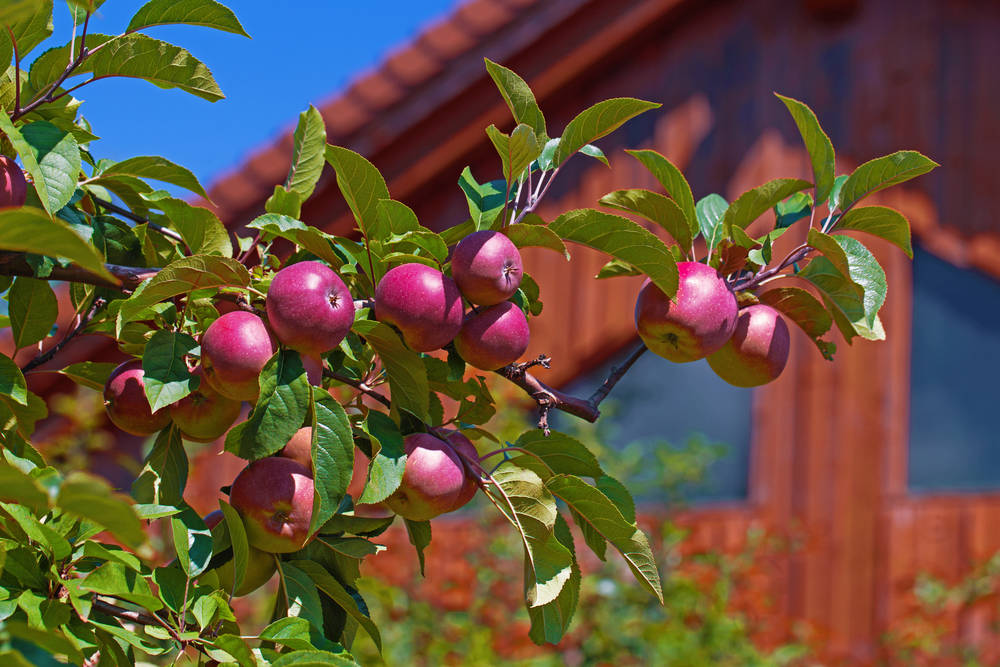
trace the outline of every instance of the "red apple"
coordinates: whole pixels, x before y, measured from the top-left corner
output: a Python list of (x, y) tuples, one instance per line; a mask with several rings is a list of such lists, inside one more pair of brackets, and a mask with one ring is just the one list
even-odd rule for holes
[(213, 388), (225, 397), (236, 400), (256, 401), (259, 391), (259, 377), (266, 362), (274, 355), (276, 348), (263, 321), (253, 313), (242, 311), (235, 311), (222, 315), (211, 324), (204, 333), (201, 340), (202, 365), (205, 378)]
[(361, 450), (355, 447), (352, 477), (346, 491), (351, 497), (356, 506), (358, 498), (362, 495), (368, 480), (368, 471), (370, 463), (370, 458)]
[(495, 370), (515, 361), (526, 351), (530, 340), (530, 331), (526, 317), (521, 309), (512, 302), (506, 301), (499, 304), (467, 314), (462, 327), (455, 341), (456, 350), (467, 363), (482, 370)]
[(466, 473), (465, 466), (450, 444), (432, 435), (425, 433), (414, 433), (404, 438), (404, 448), (407, 455), (404, 471), (399, 488), (385, 500), (385, 504), (393, 511), (404, 518), (416, 521), (428, 520), (454, 508), (465, 487)]
[(458, 452), (465, 467), (465, 480), (463, 487), (450, 511), (456, 510), (468, 503), (474, 496), (479, 487), (478, 480), (480, 475), (469, 462), (478, 461), (479, 455), (475, 445), (463, 434), (459, 431), (453, 431), (446, 435), (446, 441)]
[(462, 239), (455, 248), (451, 260), (451, 269), (452, 275), (464, 297), (475, 304), (486, 306), (494, 305), (506, 300), (516, 292), (522, 280), (522, 260), (518, 249), (508, 237), (498, 231), (482, 230), (473, 233)]
[(454, 281), (434, 268), (419, 263), (410, 263), (395, 267), (387, 272), (379, 282), (375, 294), (375, 313), (378, 320), (394, 325), (400, 330), (407, 345), (415, 351), (426, 352), (440, 348), (450, 342), (458, 333), (462, 325), (463, 306), (460, 293)]
[(297, 462), (283, 457), (268, 457), (251, 463), (236, 478), (231, 487), (230, 501), (243, 517), (250, 545), (268, 553), (289, 553), (301, 549), (307, 542), (314, 500), (314, 484), (308, 469)]
[(708, 356), (707, 361), (714, 371), (726, 382), (739, 387), (752, 387), (765, 384), (777, 378), (784, 369), (789, 354), (790, 336), (787, 325), (777, 310), (765, 304), (755, 304), (740, 310), (735, 331), (730, 339), (719, 350)]
[(122, 430), (133, 435), (148, 436), (166, 427), (170, 422), (170, 412), (166, 407), (153, 412), (144, 392), (144, 375), (141, 360), (132, 360), (121, 364), (111, 374), (106, 382), (103, 394), (107, 413), (113, 423)]
[(337, 347), (347, 334), (353, 324), (355, 311), (352, 296), (341, 278), (329, 267), (319, 261), (303, 261), (283, 268), (274, 275), (267, 294), (266, 307), (269, 322), (279, 341), (286, 346), (308, 356), (317, 357)]
[(307, 378), (310, 385), (320, 387), (322, 386), (322, 381), (324, 365), (322, 358), (313, 356), (301, 355), (301, 360), (304, 368), (307, 374)]
[(642, 286), (635, 307), (635, 323), (640, 337), (651, 351), (671, 361), (682, 363), (698, 360), (714, 352), (723, 346), (735, 330), (738, 309), (735, 297), (723, 278), (710, 266), (697, 262), (679, 262), (677, 266), (679, 273), (679, 288), (673, 301), (648, 279)]
[(304, 467), (308, 469), (309, 473), (313, 475), (313, 465), (311, 455), (311, 449), (312, 427), (304, 427), (297, 430), (279, 453), (279, 455), (297, 462)]
[(5, 156), (0, 156), (0, 207), (19, 207), (25, 204), (27, 189), (27, 183), (23, 172), (18, 164), (13, 160)]
[[(235, 580), (234, 560), (228, 560), (213, 570), (216, 574), (222, 588), (227, 591), (231, 591), (234, 597), (244, 596), (252, 592), (270, 580), (276, 570), (275, 558), (272, 554), (262, 551), (251, 546), (248, 553), (248, 560), (244, 578), (240, 586), (233, 591), (232, 587)], [(224, 521), (224, 513), (220, 510), (215, 510), (204, 517), (205, 524), (212, 532), (214, 539), (221, 529), (216, 528)]]
[(204, 380), (202, 368), (199, 366), (193, 374), (202, 377), (198, 388), (169, 407), (170, 416), (186, 439), (196, 442), (212, 442), (226, 433), (240, 415), (242, 405), (240, 401), (227, 398), (216, 391)]

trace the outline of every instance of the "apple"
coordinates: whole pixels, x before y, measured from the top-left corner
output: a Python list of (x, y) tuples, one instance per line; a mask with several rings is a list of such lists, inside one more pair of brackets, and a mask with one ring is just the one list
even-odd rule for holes
[(495, 370), (515, 361), (527, 350), (530, 339), (530, 331), (526, 317), (521, 309), (514, 303), (506, 301), (499, 304), (467, 314), (462, 327), (454, 342), (457, 351), (466, 362), (480, 370)]
[(144, 374), (141, 361), (136, 359), (125, 362), (116, 367), (108, 378), (103, 392), (105, 408), (110, 419), (120, 429), (128, 433), (139, 436), (148, 436), (166, 427), (170, 422), (170, 412), (166, 407), (153, 412), (144, 391)]
[(249, 464), (235, 479), (231, 487), (230, 500), (232, 505), (243, 517), (250, 545), (268, 553), (287, 553), (297, 551), (305, 545), (308, 539), (314, 499), (314, 483), (308, 469), (296, 461), (283, 457), (267, 457)]
[(465, 465), (449, 443), (427, 433), (414, 433), (404, 438), (404, 449), (407, 457), (400, 487), (385, 500), (386, 506), (400, 516), (415, 521), (425, 521), (451, 510), (455, 507), (465, 487), (466, 473)]
[(278, 455), (292, 460), (297, 462), (304, 467), (308, 469), (309, 473), (313, 475), (313, 465), (311, 455), (311, 449), (312, 427), (304, 427), (297, 430), (292, 436)]
[(259, 392), (259, 377), (264, 366), (275, 353), (276, 347), (266, 326), (261, 318), (252, 313), (244, 311), (233, 311), (220, 316), (206, 329), (201, 340), (202, 365), (205, 378), (213, 388), (225, 397), (236, 400), (255, 402)]
[(23, 172), (18, 164), (13, 160), (5, 156), (0, 156), (0, 207), (19, 207), (25, 205), (27, 190), (27, 183)]
[(379, 321), (391, 324), (400, 330), (407, 345), (415, 351), (426, 352), (440, 348), (450, 342), (458, 333), (462, 326), (463, 310), (461, 295), (454, 281), (434, 268), (418, 263), (410, 263), (397, 266), (388, 271), (378, 283), (375, 294), (375, 315)]
[(364, 490), (368, 480), (368, 473), (370, 462), (370, 458), (361, 450), (355, 447), (352, 477), (345, 493), (350, 495), (357, 508), (357, 501), (361, 496)]
[(212, 442), (226, 433), (240, 415), (242, 405), (240, 401), (227, 398), (216, 391), (205, 380), (200, 366), (192, 373), (201, 378), (198, 388), (169, 407), (170, 416), (186, 439), (196, 442)]
[(456, 510), (468, 503), (474, 496), (479, 487), (478, 481), (479, 473), (471, 466), (470, 461), (479, 461), (479, 453), (471, 440), (459, 431), (452, 431), (447, 434), (445, 439), (457, 452), (465, 467), (465, 480), (463, 487), (450, 511)]
[(738, 313), (737, 301), (732, 291), (715, 269), (701, 262), (678, 262), (677, 266), (679, 274), (679, 284), (676, 296), (672, 301), (657, 286), (647, 279), (640, 290), (635, 307), (635, 322), (639, 336), (651, 351), (671, 361), (680, 363), (698, 360), (718, 350), (729, 340), (735, 330)]
[(267, 292), (266, 307), (269, 324), (282, 344), (307, 356), (317, 357), (337, 347), (346, 336), (353, 324), (355, 311), (352, 296), (341, 278), (329, 267), (319, 261), (303, 261), (283, 268), (274, 275)]
[[(221, 586), (224, 590), (231, 591), (234, 597), (244, 596), (259, 588), (271, 578), (276, 570), (275, 556), (250, 546), (248, 553), (248, 559), (244, 578), (240, 586), (232, 592), (232, 587), (235, 580), (234, 560), (230, 559), (214, 569)], [(203, 519), (215, 538), (221, 529), (217, 527), (224, 521), (224, 513), (220, 510), (216, 510), (206, 515)]]
[(506, 235), (498, 231), (482, 230), (473, 233), (462, 239), (455, 248), (451, 260), (451, 273), (464, 297), (477, 305), (489, 306), (497, 304), (510, 298), (516, 291), (521, 283), (523, 271), (521, 257), (517, 248)]
[(768, 383), (779, 377), (785, 366), (789, 355), (790, 337), (788, 327), (778, 311), (769, 305), (755, 304), (740, 310), (735, 330), (731, 338), (717, 351), (708, 356), (707, 360), (712, 369), (726, 382), (739, 387), (753, 387)]

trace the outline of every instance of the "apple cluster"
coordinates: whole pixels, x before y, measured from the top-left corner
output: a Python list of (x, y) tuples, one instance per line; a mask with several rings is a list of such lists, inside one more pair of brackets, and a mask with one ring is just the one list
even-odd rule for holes
[(706, 358), (711, 367), (720, 378), (738, 387), (752, 387), (765, 384), (777, 378), (785, 367), (789, 353), (790, 337), (787, 325), (776, 309), (766, 304), (754, 304), (741, 309), (733, 292), (725, 280), (713, 267), (699, 262), (679, 262), (677, 266), (679, 275), (678, 290), (673, 300), (647, 279), (640, 290), (635, 307), (635, 323), (639, 336), (652, 352), (673, 362), (684, 363)]

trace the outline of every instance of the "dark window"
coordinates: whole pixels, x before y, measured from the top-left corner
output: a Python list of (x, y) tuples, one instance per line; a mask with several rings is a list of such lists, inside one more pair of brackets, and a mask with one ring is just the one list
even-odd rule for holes
[(1000, 431), (998, 425), (1000, 400), (1000, 283), (977, 271), (962, 269), (918, 249), (915, 256), (910, 418), (909, 485), (913, 491), (1000, 489)]
[[(704, 482), (683, 487), (683, 498), (688, 501), (712, 501), (747, 498), (752, 390), (733, 387), (717, 377), (705, 361), (680, 364), (670, 362), (647, 351), (616, 386), (602, 405), (602, 416), (597, 425), (601, 441), (609, 447), (630, 452), (637, 465), (636, 475), (648, 483), (636, 478), (639, 499), (654, 501), (662, 499), (664, 494), (657, 490), (656, 482), (664, 464), (655, 451), (661, 447), (681, 448), (692, 440), (700, 443), (694, 447), (711, 459)], [(568, 390), (575, 395), (587, 396), (602, 382), (618, 358), (571, 384)], [(557, 415), (552, 427), (573, 430), (572, 417)], [(715, 443), (723, 446), (714, 454), (706, 451)]]

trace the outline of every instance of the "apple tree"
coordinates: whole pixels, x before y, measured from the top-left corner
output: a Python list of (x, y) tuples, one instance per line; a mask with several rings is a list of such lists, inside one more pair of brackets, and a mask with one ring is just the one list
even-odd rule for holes
[[(0, 82), (0, 286), (12, 351), (0, 360), (0, 661), (26, 665), (25, 646), (77, 664), (110, 665), (185, 657), (240, 665), (355, 664), (348, 650), (359, 631), (381, 640), (356, 586), (361, 561), (379, 551), (378, 536), (397, 520), (405, 524), (421, 567), (434, 520), (482, 493), (524, 544), (524, 596), (535, 642), (558, 642), (571, 622), (579, 591), (578, 548), (620, 553), (640, 585), (662, 601), (661, 578), (629, 492), (581, 442), (548, 427), (552, 409), (594, 422), (602, 401), (645, 349), (679, 364), (705, 358), (722, 379), (742, 387), (764, 384), (781, 374), (789, 349), (788, 320), (800, 327), (828, 359), (836, 349), (827, 336), (834, 326), (844, 340), (884, 338), (878, 312), (886, 296), (885, 273), (854, 231), (885, 238), (912, 255), (908, 222), (892, 208), (858, 205), (867, 195), (933, 169), (933, 161), (907, 150), (867, 162), (848, 175), (835, 175), (833, 145), (806, 104), (779, 95), (805, 140), (814, 178), (771, 180), (728, 202), (716, 193), (696, 199), (682, 172), (655, 150), (627, 151), (657, 178), (663, 190), (625, 189), (606, 194), (597, 207), (567, 211), (546, 222), (535, 212), (569, 159), (610, 161), (593, 143), (658, 104), (631, 98), (608, 99), (582, 111), (555, 137), (525, 80), (498, 63), (484, 63), (514, 117), (509, 133), (491, 125), (484, 136), (498, 149), (498, 178), (479, 183), (467, 168), (458, 178), (470, 216), (435, 232), (390, 193), (377, 167), (352, 150), (327, 144), (323, 118), (312, 106), (300, 115), (289, 171), (243, 237), (234, 237), (211, 211), (156, 187), (163, 182), (208, 197), (191, 171), (159, 156), (101, 159), (74, 91), (104, 77), (128, 76), (216, 101), (223, 96), (207, 67), (185, 50), (143, 34), (150, 25), (187, 24), (246, 34), (232, 11), (212, 0), (152, 0), (141, 7), (120, 35), (92, 34), (87, 23), (101, 0), (69, 0), (74, 29), (67, 42), (25, 59), (52, 36), (52, 0), (19, 0), (0, 7), (0, 57), (10, 63)], [(518, 249), (539, 245), (570, 261), (573, 244), (589, 246), (610, 256), (597, 278), (645, 275), (634, 312), (641, 343), (590, 397), (569, 396), (539, 379), (550, 357), (522, 360), (542, 297)], [(57, 470), (31, 442), (36, 424), (48, 414), (44, 399), (29, 389), (32, 374), (57, 372), (102, 395), (110, 421), (124, 432), (151, 438), (144, 466), (127, 493), (86, 472)], [(220, 438), (247, 466), (220, 494), (218, 510), (202, 518), (185, 501), (189, 449)], [(300, 210), (328, 165), (358, 225), (350, 237), (334, 236), (300, 221)], [(493, 381), (514, 383), (538, 404), (539, 427), (503, 443), (491, 431)], [(230, 603), (275, 576), (281, 578), (271, 624), (254, 637), (244, 633)], [(82, 334), (105, 335), (128, 360), (122, 363), (60, 363), (60, 353)], [(146, 546), (151, 531), (170, 536), (171, 552), (160, 558)], [(772, 250), (786, 232), (803, 240), (782, 258)], [(60, 319), (56, 289), (73, 305), (73, 317)], [(747, 233), (751, 222), (774, 218), (763, 236)]]

